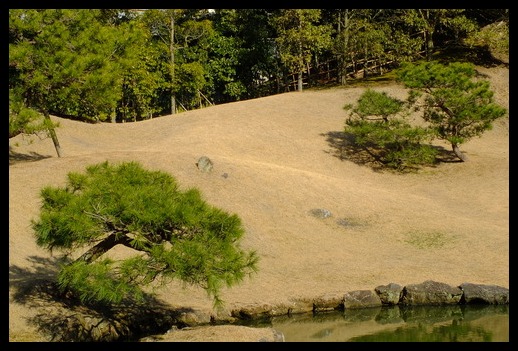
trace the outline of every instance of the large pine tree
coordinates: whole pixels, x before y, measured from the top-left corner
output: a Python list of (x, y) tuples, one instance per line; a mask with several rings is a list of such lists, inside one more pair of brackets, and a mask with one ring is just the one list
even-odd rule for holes
[[(242, 281), (245, 276), (257, 270), (258, 257), (254, 251), (246, 251), (240, 247), (240, 240), (245, 233), (240, 217), (205, 203), (196, 187), (182, 192), (175, 179), (165, 172), (145, 170), (138, 162), (127, 162), (115, 165), (105, 162), (87, 167), (86, 173), (69, 172), (67, 186), (61, 187), (46, 186), (41, 191), (42, 204), (39, 218), (32, 221), (37, 244), (49, 250), (55, 250), (75, 259), (62, 267), (58, 275), (58, 285), (64, 291), (69, 291), (85, 302), (108, 303), (118, 303), (124, 300), (141, 300), (147, 287), (160, 285), (174, 279), (202, 287), (213, 299), (215, 306), (221, 306), (220, 291), (223, 286), (230, 287)], [(128, 248), (134, 252), (116, 260), (109, 251), (118, 245)]]

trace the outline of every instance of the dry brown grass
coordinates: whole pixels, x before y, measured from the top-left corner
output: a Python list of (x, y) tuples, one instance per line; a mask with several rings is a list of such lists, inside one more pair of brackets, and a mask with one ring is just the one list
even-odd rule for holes
[[(299, 297), (315, 297), (326, 293), (370, 289), (393, 282), (401, 285), (419, 283), (429, 279), (455, 285), (465, 282), (509, 286), (509, 117), (496, 122), (493, 130), (461, 146), (471, 159), (465, 163), (449, 162), (416, 174), (402, 175), (375, 171), (369, 167), (338, 156), (341, 147), (340, 138), (345, 119), (344, 104), (355, 102), (363, 91), (361, 87), (287, 93), (253, 100), (227, 104), (136, 123), (116, 124), (88, 124), (56, 118), (62, 125), (57, 131), (63, 154), (59, 159), (50, 138), (29, 143), (22, 135), (10, 140), (9, 193), (9, 341), (35, 341), (48, 340), (30, 322), (37, 313), (50, 313), (47, 306), (24, 301), (21, 289), (43, 279), (52, 279), (57, 269), (56, 256), (36, 246), (29, 222), (39, 214), (39, 190), (46, 185), (63, 185), (68, 171), (84, 171), (87, 165), (108, 160), (114, 162), (133, 160), (141, 162), (145, 167), (170, 172), (184, 188), (198, 186), (207, 202), (241, 216), (246, 229), (242, 247), (256, 250), (261, 258), (258, 274), (237, 287), (222, 292), (228, 309), (252, 303), (280, 304)], [(212, 311), (211, 301), (201, 289), (173, 283), (157, 295), (167, 304)], [(509, 107), (509, 70), (502, 67), (487, 69), (479, 68), (491, 78), (497, 102)], [(197, 158), (206, 155), (215, 163), (211, 173), (200, 172), (196, 166)], [(382, 85), (381, 89), (396, 97), (406, 92), (399, 85)], [(328, 209), (333, 216), (317, 219), (309, 213), (314, 208)], [(126, 255), (125, 250), (115, 250), (114, 255)]]

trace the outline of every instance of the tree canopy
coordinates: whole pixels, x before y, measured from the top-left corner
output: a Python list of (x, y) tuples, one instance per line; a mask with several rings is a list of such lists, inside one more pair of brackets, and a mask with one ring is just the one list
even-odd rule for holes
[[(246, 251), (240, 247), (240, 239), (246, 233), (239, 217), (206, 203), (197, 188), (181, 191), (174, 177), (165, 172), (146, 170), (138, 162), (127, 162), (116, 165), (105, 162), (87, 167), (84, 173), (72, 172), (68, 174), (66, 187), (45, 186), (41, 191), (42, 204), (40, 214), (32, 223), (38, 245), (52, 251), (61, 251), (65, 257), (77, 257), (61, 268), (58, 277), (59, 287), (64, 291), (71, 291), (84, 302), (118, 303), (126, 299), (142, 300), (146, 286), (156, 287), (175, 279), (205, 289), (218, 307), (222, 304), (219, 293), (224, 286), (230, 287), (242, 281), (244, 277), (257, 271), (258, 257), (254, 251)], [(118, 244), (128, 248), (134, 253), (121, 259), (114, 259), (108, 252)]]
[(349, 116), (346, 120), (345, 133), (353, 135), (355, 144), (365, 149), (378, 161), (387, 166), (400, 171), (412, 169), (420, 165), (429, 165), (434, 163), (437, 151), (425, 142), (433, 140), (433, 134), (430, 129), (412, 125), (407, 119), (408, 113), (408, 108), (403, 101), (389, 96), (386, 92), (378, 92), (367, 88), (357, 101), (356, 105), (348, 104), (344, 106), (344, 110), (349, 111)]

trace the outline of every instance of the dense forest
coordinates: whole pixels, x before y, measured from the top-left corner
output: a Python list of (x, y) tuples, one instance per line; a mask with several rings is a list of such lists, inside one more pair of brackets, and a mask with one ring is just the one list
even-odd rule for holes
[(326, 84), (347, 85), (353, 80), (386, 74), (404, 62), (429, 61), (439, 52), (470, 49), (485, 52), (508, 51), (509, 9), (189, 9), (9, 9), (9, 88), (10, 136), (48, 128), (51, 114), (87, 121), (126, 122), (142, 120), (223, 103), (259, 97)]

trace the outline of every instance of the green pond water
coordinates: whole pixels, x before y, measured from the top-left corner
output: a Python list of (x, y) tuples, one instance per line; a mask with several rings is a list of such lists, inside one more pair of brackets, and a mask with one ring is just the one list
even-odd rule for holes
[(509, 305), (455, 305), (453, 306), (415, 306), (411, 307), (397, 306), (350, 310), (276, 317), (260, 322), (254, 322), (255, 326), (271, 327), (283, 334), (286, 342), (509, 342)]

